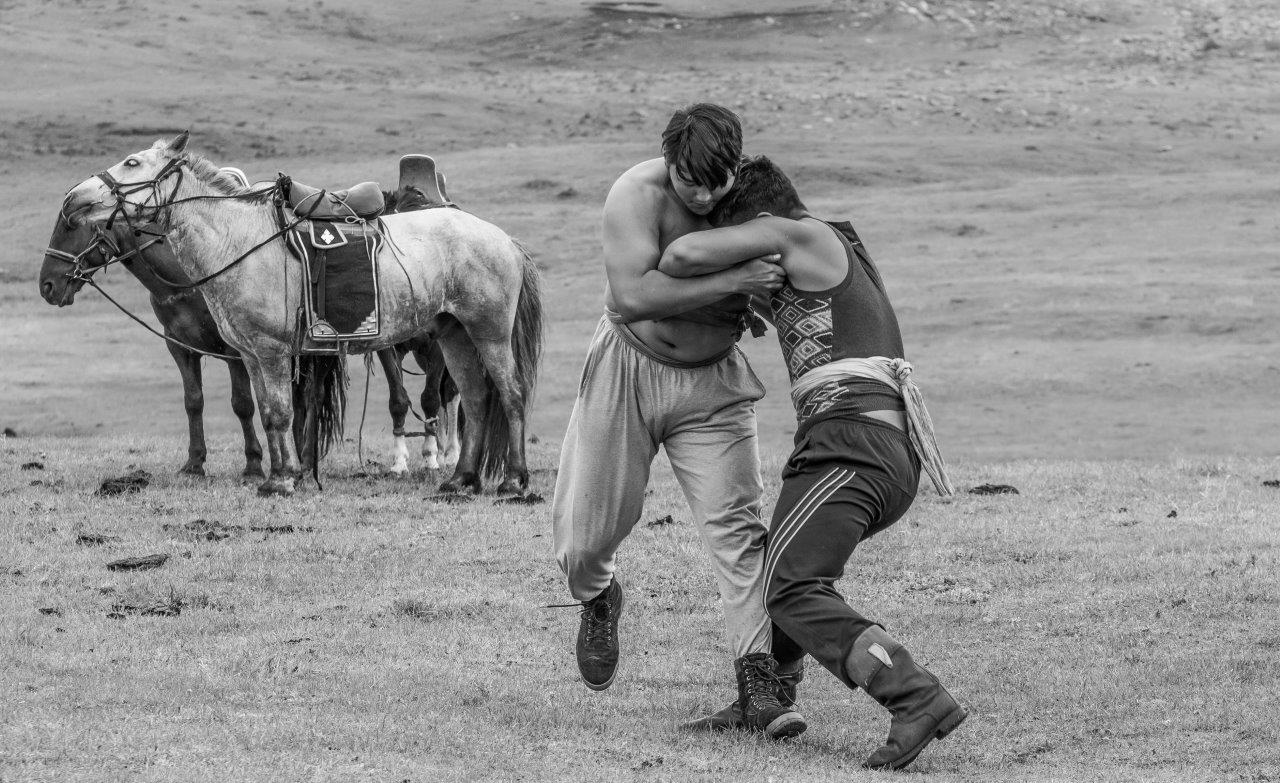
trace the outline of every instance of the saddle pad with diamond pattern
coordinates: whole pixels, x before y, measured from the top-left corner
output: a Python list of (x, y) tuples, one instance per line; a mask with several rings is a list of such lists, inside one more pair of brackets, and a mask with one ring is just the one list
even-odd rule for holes
[(290, 249), (302, 262), (304, 285), (304, 327), (308, 338), (319, 342), (368, 339), (380, 335), (380, 307), (377, 268), (377, 253), (382, 240), (377, 224), (318, 221), (304, 221), (285, 236)]

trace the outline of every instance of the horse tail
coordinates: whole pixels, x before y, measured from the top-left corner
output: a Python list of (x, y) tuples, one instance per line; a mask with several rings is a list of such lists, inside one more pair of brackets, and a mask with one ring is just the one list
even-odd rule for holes
[[(541, 276), (527, 249), (515, 239), (511, 240), (521, 256), (522, 276), (511, 337), (511, 345), (515, 368), (515, 380), (523, 401), (522, 417), (526, 417), (533, 400), (544, 337), (544, 322), (541, 291)], [(495, 385), (486, 373), (486, 391), (484, 405), (484, 424), (477, 464), (481, 474), (490, 479), (498, 477), (505, 473), (510, 433), (510, 426)], [(465, 426), (473, 426), (469, 421)]]
[(531, 406), (536, 385), (544, 338), (544, 325), (541, 289), (541, 276), (528, 250), (518, 242), (513, 240), (522, 257), (522, 281), (512, 335), (512, 349), (516, 367), (516, 379), (522, 394), (526, 414)]
[(300, 372), (302, 387), (302, 398), (309, 409), (312, 425), (304, 434), (311, 449), (317, 460), (323, 458), (333, 446), (341, 441), (344, 431), (347, 378), (344, 356), (305, 356), (300, 359)]

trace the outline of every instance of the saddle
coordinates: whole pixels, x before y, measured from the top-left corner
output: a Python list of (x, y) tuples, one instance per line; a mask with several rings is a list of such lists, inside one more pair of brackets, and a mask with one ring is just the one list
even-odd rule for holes
[[(377, 255), (383, 240), (384, 227), (378, 218), (387, 208), (387, 197), (377, 182), (365, 182), (344, 190), (331, 192), (293, 181), (282, 173), (277, 179), (283, 199), (301, 221), (285, 235), (287, 247), (303, 263), (303, 306), (299, 309), (298, 354), (341, 354), (346, 342), (374, 339), (381, 334), (381, 313)], [(405, 155), (400, 162), (400, 179), (395, 210), (400, 211), (438, 207), (456, 207), (445, 192), (445, 179), (432, 158), (425, 155)]]
[(447, 196), (445, 175), (437, 170), (435, 161), (428, 155), (411, 154), (402, 157), (399, 165), (400, 175), (396, 210), (401, 212), (416, 209), (446, 207), (457, 207)]
[(282, 173), (278, 179), (284, 200), (300, 218), (322, 220), (367, 220), (379, 216), (385, 208), (385, 199), (379, 184), (371, 181), (363, 182), (346, 189), (332, 192), (294, 181)]

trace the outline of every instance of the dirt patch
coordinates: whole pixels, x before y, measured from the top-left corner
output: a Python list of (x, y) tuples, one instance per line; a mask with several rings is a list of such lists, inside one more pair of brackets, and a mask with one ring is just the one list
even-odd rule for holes
[(541, 494), (530, 492), (525, 494), (496, 499), (493, 504), (496, 505), (536, 505), (544, 503), (545, 499)]
[(120, 537), (101, 533), (85, 532), (76, 536), (75, 543), (82, 546), (100, 546), (118, 542), (122, 539)]
[(109, 571), (126, 571), (149, 570), (162, 567), (169, 559), (170, 555), (166, 553), (157, 553), (148, 555), (129, 557), (107, 562), (106, 567)]
[(991, 484), (987, 483), (973, 487), (968, 490), (969, 494), (980, 495), (1020, 494), (1018, 489), (1011, 485), (999, 484)]
[(103, 497), (138, 493), (149, 485), (153, 477), (147, 470), (138, 469), (122, 476), (106, 480), (93, 495)]
[(179, 534), (203, 541), (223, 541), (247, 533), (261, 533), (269, 535), (280, 534), (291, 534), (303, 532), (313, 532), (315, 528), (308, 526), (296, 526), (291, 524), (269, 525), (228, 525), (216, 520), (197, 519), (183, 524), (163, 524), (162, 529), (167, 532)]

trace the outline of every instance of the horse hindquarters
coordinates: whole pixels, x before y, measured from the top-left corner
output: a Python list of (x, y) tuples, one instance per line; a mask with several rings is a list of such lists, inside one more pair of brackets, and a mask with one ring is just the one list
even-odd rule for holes
[(441, 492), (482, 491), (479, 470), (483, 427), (470, 424), (484, 422), (487, 414), (486, 403), (491, 391), (479, 355), (466, 331), (458, 321), (447, 315), (436, 319), (440, 327), (437, 338), (450, 374), (457, 385), (462, 408), (469, 424), (463, 430), (458, 460), (452, 477), (440, 486)]
[(485, 377), (490, 389), (486, 402), (486, 418), (475, 423), (486, 430), (481, 438), (480, 466), (485, 475), (503, 473), (505, 478), (497, 491), (502, 494), (520, 492), (528, 488), (528, 475), (525, 450), (525, 430), (527, 410), (535, 389), (544, 333), (539, 272), (526, 250), (513, 240), (509, 240), (520, 270), (520, 276), (511, 328), (502, 338), (481, 338), (472, 333), (474, 343), (487, 372)]

